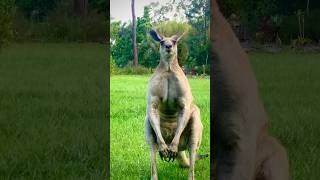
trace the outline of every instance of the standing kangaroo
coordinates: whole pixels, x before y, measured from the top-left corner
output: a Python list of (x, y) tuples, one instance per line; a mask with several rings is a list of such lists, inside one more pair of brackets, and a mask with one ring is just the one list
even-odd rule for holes
[(248, 61), (248, 57), (241, 47), (239, 42), (228, 23), (220, 12), (216, 0), (213, 0), (211, 4), (212, 15), (211, 18), (211, 37), (213, 58), (212, 60), (214, 71), (212, 88), (214, 92), (213, 101), (214, 105), (213, 117), (216, 125), (214, 135), (217, 141), (216, 166), (216, 176), (218, 180), (289, 180), (288, 166), (288, 162), (285, 150), (276, 140), (268, 134), (267, 127), (267, 116), (263, 105), (258, 94), (257, 85), (253, 72)]
[[(149, 83), (147, 95), (147, 106), (145, 124), (145, 136), (150, 149), (151, 161), (151, 179), (155, 180), (158, 179), (157, 173), (156, 156), (157, 149), (159, 152), (161, 159), (170, 162), (170, 160), (174, 161), (176, 157), (182, 167), (189, 167), (189, 180), (194, 179), (194, 168), (196, 160), (206, 157), (208, 155), (198, 155), (196, 152), (200, 145), (201, 141), (203, 127), (200, 118), (200, 112), (198, 107), (193, 102), (193, 98), (187, 78), (178, 63), (177, 54), (177, 43), (181, 36), (175, 35), (169, 38), (160, 36), (153, 30), (149, 33), (155, 41), (160, 42), (160, 62)], [(189, 150), (189, 161), (185, 154), (185, 150)]]

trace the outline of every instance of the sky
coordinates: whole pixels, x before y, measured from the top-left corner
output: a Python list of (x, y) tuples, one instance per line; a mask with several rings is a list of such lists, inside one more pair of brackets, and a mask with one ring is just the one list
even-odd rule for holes
[[(110, 3), (110, 14), (112, 18), (115, 18), (113, 20), (129, 21), (132, 19), (131, 6), (131, 0), (111, 0)], [(152, 2), (156, 2), (158, 1), (162, 3), (164, 3), (168, 1), (169, 0), (135, 0), (135, 7), (136, 17), (140, 17), (143, 15), (143, 11), (144, 7)]]

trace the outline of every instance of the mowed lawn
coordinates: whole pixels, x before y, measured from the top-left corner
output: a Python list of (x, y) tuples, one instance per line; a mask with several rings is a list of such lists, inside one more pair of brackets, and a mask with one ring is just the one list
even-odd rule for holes
[(1, 51), (0, 56), (0, 179), (76, 179), (105, 179), (107, 158), (106, 151), (106, 82), (107, 78), (106, 71), (106, 46), (101, 44), (67, 44), (59, 43), (55, 44), (27, 43), (25, 44), (13, 44)]
[[(53, 44), (28, 43), (24, 44), (14, 44), (2, 50), (0, 54), (0, 179), (105, 179), (107, 158), (106, 149), (106, 76), (105, 46), (98, 44)], [(320, 177), (320, 118), (318, 114), (320, 110), (320, 54), (297, 54), (290, 52), (285, 52), (278, 54), (256, 53), (249, 54), (258, 82), (260, 92), (269, 116), (269, 127), (271, 134), (278, 138), (287, 150), (290, 162), (290, 173), (293, 180), (307, 179), (316, 180)], [(143, 124), (145, 115), (146, 91), (149, 76), (112, 76), (111, 81), (111, 154), (110, 162), (112, 179), (150, 179), (149, 151), (144, 139)], [(196, 102), (200, 106), (204, 128), (203, 140), (199, 153), (209, 153), (209, 80), (197, 79), (189, 79)], [(160, 179), (187, 179), (188, 170), (179, 168), (176, 163), (162, 162), (157, 154), (159, 164), (158, 171)], [(209, 158), (196, 163), (196, 179), (208, 179), (209, 173)]]
[[(147, 76), (129, 76), (124, 75), (120, 76), (111, 76), (110, 93), (110, 126), (111, 130), (110, 135), (110, 146), (111, 150), (110, 157), (111, 179), (150, 179), (150, 155), (148, 147), (145, 141), (144, 128), (144, 124), (146, 112), (146, 95), (147, 85), (151, 75)], [(210, 79), (189, 79), (195, 101), (201, 111), (202, 122), (204, 127), (203, 134), (202, 144), (198, 153), (210, 153), (210, 87)], [(159, 179), (187, 179), (188, 175), (188, 169), (179, 168), (177, 161), (171, 162), (169, 163), (161, 160), (157, 152), (158, 174)], [(196, 163), (195, 173), (197, 179), (209, 179), (210, 175), (210, 166), (209, 157)]]
[(288, 153), (290, 164), (290, 172), (292, 180), (318, 180), (320, 176), (320, 86), (320, 54), (297, 54), (290, 52), (284, 52), (279, 54), (255, 53), (250, 53), (251, 62), (254, 68), (259, 86), (260, 94), (263, 100), (269, 116), (269, 128), (272, 134), (279, 139), (286, 149)]
[[(320, 111), (320, 54), (299, 54), (291, 52), (283, 52), (278, 54), (260, 53), (250, 53), (249, 55), (258, 83), (259, 92), (262, 98), (269, 117), (269, 128), (272, 135), (279, 139), (286, 149), (289, 157), (291, 179), (296, 180), (306, 179), (311, 180), (317, 180), (320, 176), (320, 118), (318, 114)], [(148, 179), (150, 176), (149, 153), (146, 145), (144, 141), (143, 124), (145, 113), (145, 93), (149, 77), (129, 76), (113, 76), (111, 80), (111, 168), (111, 174), (114, 179), (131, 179)], [(161, 179), (172, 179), (178, 177), (178, 179), (187, 178), (187, 170), (180, 169), (176, 163), (169, 163), (163, 162), (158, 158), (159, 168), (158, 172)], [(195, 98), (198, 102), (202, 103), (201, 98), (208, 102), (209, 93), (206, 96), (198, 95), (199, 92), (206, 93), (207, 85), (201, 80), (191, 80), (191, 84)], [(209, 162), (205, 161), (198, 161), (196, 168), (196, 172), (198, 179), (208, 179), (208, 168)], [(209, 123), (206, 118), (203, 118), (205, 126), (204, 140), (201, 148), (201, 152), (206, 152), (209, 148), (208, 130)]]

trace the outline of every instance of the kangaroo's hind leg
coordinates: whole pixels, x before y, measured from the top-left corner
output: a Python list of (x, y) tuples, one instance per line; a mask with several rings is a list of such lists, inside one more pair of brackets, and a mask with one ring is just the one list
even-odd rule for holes
[(190, 128), (191, 134), (190, 132), (189, 151), (189, 174), (188, 178), (189, 180), (193, 180), (195, 179), (194, 174), (194, 170), (195, 164), (197, 157), (197, 151), (200, 146), (201, 142), (202, 135), (202, 131), (203, 127), (200, 118), (200, 112), (198, 108), (194, 104), (193, 106), (191, 116), (189, 121), (191, 129)]
[(146, 140), (149, 146), (150, 152), (151, 170), (151, 180), (158, 180), (157, 171), (156, 155), (157, 149), (156, 136), (150, 124), (148, 119), (146, 119), (145, 122), (145, 132)]
[(257, 167), (259, 167), (255, 180), (288, 180), (289, 178), (289, 167), (286, 153), (283, 147), (272, 137), (268, 135), (266, 135), (261, 139), (263, 139), (258, 146), (258, 150), (257, 155), (258, 163)]

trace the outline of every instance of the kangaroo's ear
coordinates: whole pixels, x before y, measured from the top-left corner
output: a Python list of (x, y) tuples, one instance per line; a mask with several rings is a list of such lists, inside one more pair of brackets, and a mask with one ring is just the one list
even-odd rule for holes
[(181, 39), (185, 34), (187, 32), (182, 33), (184, 34), (179, 35), (175, 35), (171, 36), (171, 40), (175, 42), (175, 43)]
[(151, 37), (152, 37), (155, 41), (160, 42), (163, 38), (159, 35), (158, 34), (156, 31), (152, 30), (150, 32)]

